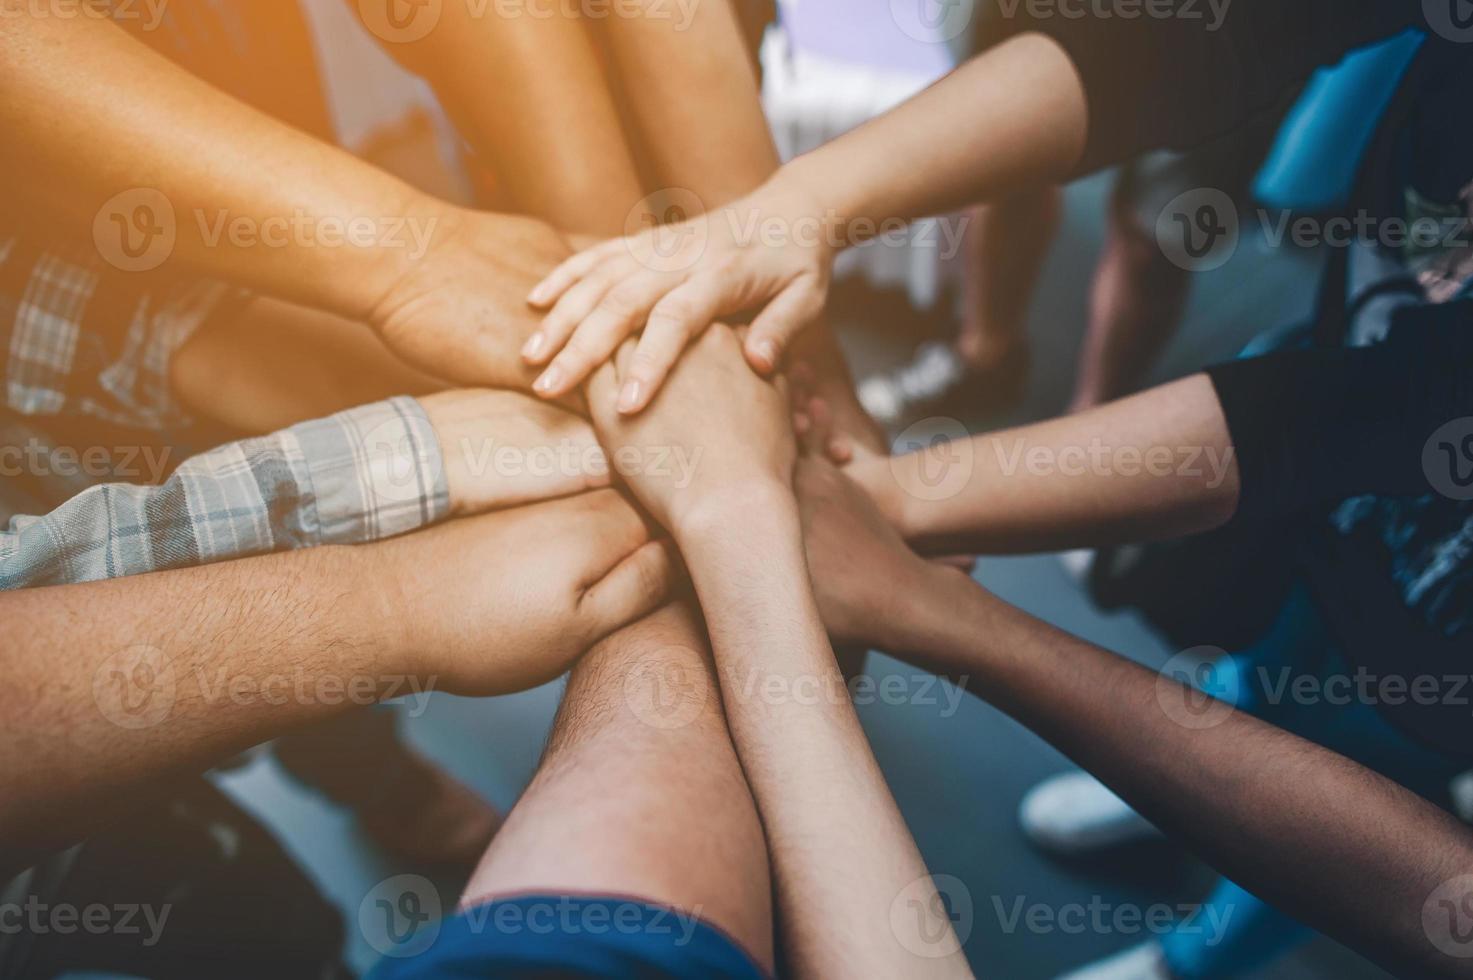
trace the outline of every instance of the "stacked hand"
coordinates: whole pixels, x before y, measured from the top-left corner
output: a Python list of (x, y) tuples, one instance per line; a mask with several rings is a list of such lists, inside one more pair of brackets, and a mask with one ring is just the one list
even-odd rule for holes
[(544, 397), (560, 397), (575, 388), (637, 331), (644, 333), (619, 375), (617, 410), (630, 415), (647, 408), (686, 347), (720, 317), (750, 310), (756, 314), (744, 344), (746, 358), (755, 370), (767, 376), (776, 370), (796, 336), (820, 315), (827, 297), (835, 248), (812, 198), (798, 183), (781, 175), (745, 199), (705, 215), (602, 244), (568, 259), (530, 291), (529, 303), (549, 312), (522, 352), (529, 364), (546, 368), (535, 388)]
[(369, 321), (387, 345), (407, 362), (431, 374), (455, 383), (527, 390), (537, 374), (520, 360), (519, 352), (527, 337), (536, 329), (537, 319), (523, 301), (529, 287), (570, 252), (563, 238), (548, 225), (534, 219), (445, 208), (430, 231), (427, 253), (405, 264), (403, 272), (373, 308)]
[[(796, 446), (789, 422), (787, 396), (779, 385), (754, 376), (740, 358), (740, 343), (732, 329), (719, 324), (706, 331), (675, 370), (649, 413), (634, 417), (620, 414), (614, 400), (636, 365), (636, 353), (627, 342), (612, 362), (598, 369), (587, 390), (596, 430), (632, 491), (657, 519), (675, 534), (735, 502), (758, 506), (775, 498), (790, 497)], [(685, 471), (667, 464), (678, 453), (690, 464)]]

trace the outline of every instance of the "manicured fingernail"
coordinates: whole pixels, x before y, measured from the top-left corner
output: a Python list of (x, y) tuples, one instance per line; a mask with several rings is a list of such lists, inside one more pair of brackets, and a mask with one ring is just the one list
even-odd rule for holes
[(551, 393), (559, 389), (565, 376), (563, 370), (556, 366), (552, 366), (535, 383), (534, 388), (537, 392), (545, 394)]
[(631, 380), (623, 386), (618, 400), (617, 409), (621, 414), (630, 414), (635, 412), (640, 408), (643, 390), (643, 383), (638, 380)]
[(546, 336), (539, 332), (532, 335), (526, 343), (521, 353), (524, 359), (530, 361), (534, 361), (540, 357), (546, 346)]
[(756, 347), (756, 353), (759, 360), (770, 370), (776, 367), (778, 357), (777, 345), (772, 340), (763, 340)]
[(548, 301), (548, 296), (549, 290), (546, 283), (539, 283), (531, 292), (528, 297), (528, 301), (531, 305), (538, 306), (544, 306)]

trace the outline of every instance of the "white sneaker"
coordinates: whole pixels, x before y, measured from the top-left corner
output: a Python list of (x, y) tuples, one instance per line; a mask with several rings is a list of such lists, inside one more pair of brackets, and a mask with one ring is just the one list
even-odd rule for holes
[(1172, 980), (1172, 975), (1165, 961), (1161, 944), (1154, 940), (1060, 976), (1057, 980)]
[(951, 345), (937, 342), (927, 342), (919, 347), (912, 361), (893, 370), (867, 378), (858, 386), (857, 395), (863, 408), (882, 425), (895, 426), (915, 407), (940, 401), (966, 379), (966, 367)]
[(1025, 834), (1040, 850), (1059, 855), (1076, 855), (1117, 845), (1162, 836), (1157, 828), (1091, 775), (1076, 771), (1050, 778), (1033, 788), (1022, 800), (1019, 810), (1019, 820)]

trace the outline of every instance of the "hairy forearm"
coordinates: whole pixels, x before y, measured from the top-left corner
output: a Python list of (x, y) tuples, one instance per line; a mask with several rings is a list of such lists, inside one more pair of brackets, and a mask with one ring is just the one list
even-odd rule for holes
[(1042, 551), (1176, 537), (1215, 528), (1232, 517), (1238, 502), (1239, 474), (1231, 437), (1213, 386), (1205, 375), (1197, 375), (1091, 411), (949, 444), (899, 447), (902, 457), (867, 459), (855, 465), (855, 477), (869, 491), (904, 536), (926, 549), (1004, 553)]
[(1473, 838), (1466, 828), (1430, 804), (1356, 763), (1225, 705), (1211, 702), (1188, 711), (1189, 690), (1178, 683), (1052, 628), (994, 599), (961, 575), (938, 575), (930, 612), (909, 639), (917, 660), (953, 676), (970, 675), (975, 690), (1055, 745), (1172, 835), (1186, 842), (1219, 870), (1291, 914), (1353, 946), (1402, 975), (1470, 976), (1473, 963), (1440, 954), (1423, 930), (1423, 909), (1437, 888), (1473, 871)]
[(168, 778), (199, 769), (294, 726), (379, 699), (394, 661), (392, 635), (372, 592), (363, 590), (360, 553), (348, 548), (328, 548), (106, 582), (0, 594), (4, 618), (28, 628), (9, 632), (1, 654), (7, 678), (0, 708), (0, 768), (6, 789), (0, 811), (5, 846), (0, 866), (13, 869), (47, 850), (73, 841)]
[[(1068, 56), (1052, 39), (1027, 33), (994, 47), (903, 105), (786, 166), (780, 178), (796, 181), (830, 214), (854, 232), (888, 219), (912, 219), (955, 209), (1023, 185), (1064, 178), (1077, 163), (1085, 143), (1087, 121), (1085, 94)], [(897, 147), (926, 147), (921, 154), (895, 152)]]
[[(144, 46), (114, 24), (87, 17), (69, 18), (0, 17), (0, 122), (9, 136), (0, 166), (6, 179), (41, 189), (41, 196), (62, 205), (47, 215), (85, 241), (95, 237), (106, 258), (128, 265), (132, 260), (123, 243), (154, 265), (166, 256), (268, 292), (360, 319), (365, 318), (415, 253), (414, 239), (433, 235), (445, 209), (393, 178), (218, 91)], [(381, 247), (395, 228), (406, 247)], [(170, 228), (178, 236), (170, 251), (165, 245)]]
[[(921, 858), (876, 763), (845, 690), (807, 582), (796, 506), (774, 493), (725, 510), (707, 524), (698, 520), (677, 534), (706, 614), (730, 728), (769, 836), (787, 951), (797, 973), (816, 976), (889, 975), (966, 975), (967, 966), (944, 918), (892, 917), (892, 904), (912, 897), (926, 913), (939, 907)], [(942, 935), (940, 955), (926, 960), (916, 950), (935, 950)]]

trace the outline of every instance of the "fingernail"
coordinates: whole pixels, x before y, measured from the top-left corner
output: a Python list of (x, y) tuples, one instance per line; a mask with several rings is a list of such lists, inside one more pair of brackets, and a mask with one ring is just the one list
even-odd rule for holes
[(811, 421), (808, 415), (804, 413), (796, 413), (793, 417), (793, 427), (796, 434), (801, 435), (805, 435), (811, 427)]
[(618, 400), (617, 409), (621, 414), (630, 414), (638, 410), (641, 404), (643, 384), (640, 380), (631, 380), (623, 386)]
[(528, 302), (535, 306), (541, 306), (546, 305), (548, 289), (546, 283), (539, 283), (531, 292), (528, 297)]
[(551, 393), (560, 387), (564, 378), (564, 373), (561, 368), (555, 366), (550, 368), (539, 378), (533, 387), (537, 392), (545, 394)]
[(546, 338), (540, 331), (531, 336), (524, 346), (522, 353), (523, 358), (530, 361), (535, 360), (540, 357), (546, 346)]
[(756, 348), (756, 352), (759, 359), (769, 370), (776, 367), (778, 356), (778, 352), (777, 345), (772, 340), (764, 340), (759, 343)]

